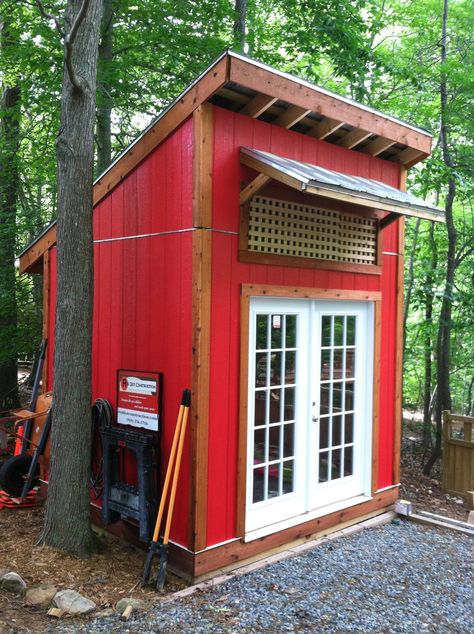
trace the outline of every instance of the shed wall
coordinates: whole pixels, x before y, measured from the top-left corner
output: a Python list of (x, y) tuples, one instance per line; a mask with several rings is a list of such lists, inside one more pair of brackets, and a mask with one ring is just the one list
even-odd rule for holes
[[(162, 434), (163, 464), (167, 464), (182, 391), (191, 384), (191, 292), (192, 282), (191, 259), (191, 233), (176, 233), (100, 243), (96, 241), (153, 233), (178, 231), (192, 227), (192, 120), (188, 120), (161, 145), (94, 209), (94, 308), (93, 331), (93, 397), (107, 398), (116, 408), (116, 372), (120, 368), (163, 372)], [(186, 441), (171, 534), (172, 541), (188, 546), (189, 467), (189, 445)], [(51, 316), (54, 316), (56, 297), (56, 258), (54, 249), (51, 254)], [(133, 480), (132, 465), (129, 460), (125, 467), (129, 479)], [(54, 340), (54, 324), (51, 318), (50, 329), (51, 345)], [(50, 345), (48, 354), (52, 355), (54, 346)]]
[[(210, 374), (209, 471), (207, 535), (207, 546), (227, 541), (235, 537), (237, 491), (237, 458), (239, 414), (240, 342), (240, 292), (242, 283), (374, 291), (382, 291), (382, 346), (380, 366), (381, 377), (378, 488), (392, 485), (394, 421), (396, 305), (397, 258), (392, 255), (383, 255), (383, 272), (382, 276), (241, 263), (238, 259), (239, 194), (243, 172), (239, 161), (239, 146), (247, 146), (354, 175), (376, 179), (398, 188), (400, 181), (399, 166), (339, 147), (215, 107), (214, 112), (213, 178), (213, 228), (236, 234), (212, 233), (211, 359)], [(404, 245), (398, 245), (397, 222), (383, 232), (383, 252), (401, 253)]]

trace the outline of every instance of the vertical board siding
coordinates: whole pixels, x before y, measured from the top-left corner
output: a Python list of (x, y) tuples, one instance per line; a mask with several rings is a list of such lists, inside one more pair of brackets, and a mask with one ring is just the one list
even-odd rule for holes
[[(378, 488), (392, 484), (394, 387), (396, 257), (384, 255), (382, 276), (242, 263), (238, 261), (238, 236), (213, 233), (212, 248), (211, 349), (209, 435), (207, 546), (211, 546), (236, 537), (237, 459), (239, 417), (240, 345), (240, 291), (242, 283), (268, 284), (341, 289), (382, 291), (382, 329), (379, 452)], [(239, 146), (247, 146), (355, 175), (377, 179), (396, 187), (399, 182), (399, 167), (395, 165), (261, 122), (215, 107), (214, 112), (213, 218), (212, 228), (235, 232), (239, 232), (239, 195), (240, 185), (247, 172), (240, 167)], [(397, 252), (397, 222), (384, 230), (383, 251)]]
[[(94, 252), (93, 389), (93, 398), (107, 398), (116, 408), (116, 372), (120, 368), (163, 372), (162, 432), (162, 478), (168, 459), (183, 388), (190, 388), (192, 339), (191, 326), (191, 232), (112, 242), (95, 243)], [(94, 239), (98, 240), (191, 228), (192, 221), (192, 121), (188, 120), (160, 146), (107, 197), (94, 209)], [(189, 490), (189, 444), (186, 440), (171, 533), (172, 541), (187, 546)], [(55, 249), (51, 250), (51, 315), (54, 315), (56, 292), (56, 264)], [(135, 481), (134, 460), (126, 458), (122, 476), (130, 482)], [(53, 344), (54, 322), (52, 318), (50, 325), (50, 343)]]

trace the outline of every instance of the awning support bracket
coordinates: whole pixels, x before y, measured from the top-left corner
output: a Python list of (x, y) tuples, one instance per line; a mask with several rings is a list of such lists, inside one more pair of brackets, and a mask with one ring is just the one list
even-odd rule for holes
[(400, 214), (393, 212), (391, 212), (382, 219), (380, 220), (379, 225), (380, 230), (382, 230), (400, 218)]

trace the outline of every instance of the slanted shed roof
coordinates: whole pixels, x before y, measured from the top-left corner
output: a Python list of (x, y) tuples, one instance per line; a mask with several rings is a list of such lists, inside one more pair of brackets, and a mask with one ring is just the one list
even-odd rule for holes
[(349, 202), (358, 205), (391, 212), (397, 214), (418, 217), (441, 222), (445, 220), (443, 211), (432, 205), (407, 193), (376, 180), (348, 175), (311, 164), (282, 157), (268, 152), (242, 147), (241, 152), (241, 162), (246, 165), (268, 176), (306, 193)]
[[(428, 132), (312, 84), (233, 52), (225, 52), (205, 71), (168, 107), (146, 129), (109, 167), (94, 183), (93, 200), (95, 206), (116, 187), (122, 180), (202, 104), (208, 101), (221, 107), (323, 140), (327, 142), (409, 167), (430, 155), (432, 137)], [(56, 241), (56, 225), (54, 223), (20, 254), (20, 272), (39, 272), (42, 266), (41, 260), (43, 253)]]

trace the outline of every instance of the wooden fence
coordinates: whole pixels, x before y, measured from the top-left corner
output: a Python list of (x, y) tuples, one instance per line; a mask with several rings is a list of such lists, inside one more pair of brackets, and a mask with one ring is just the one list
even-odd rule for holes
[(474, 418), (453, 414), (448, 411), (443, 411), (443, 454), (442, 487), (445, 491), (459, 494), (474, 490)]

